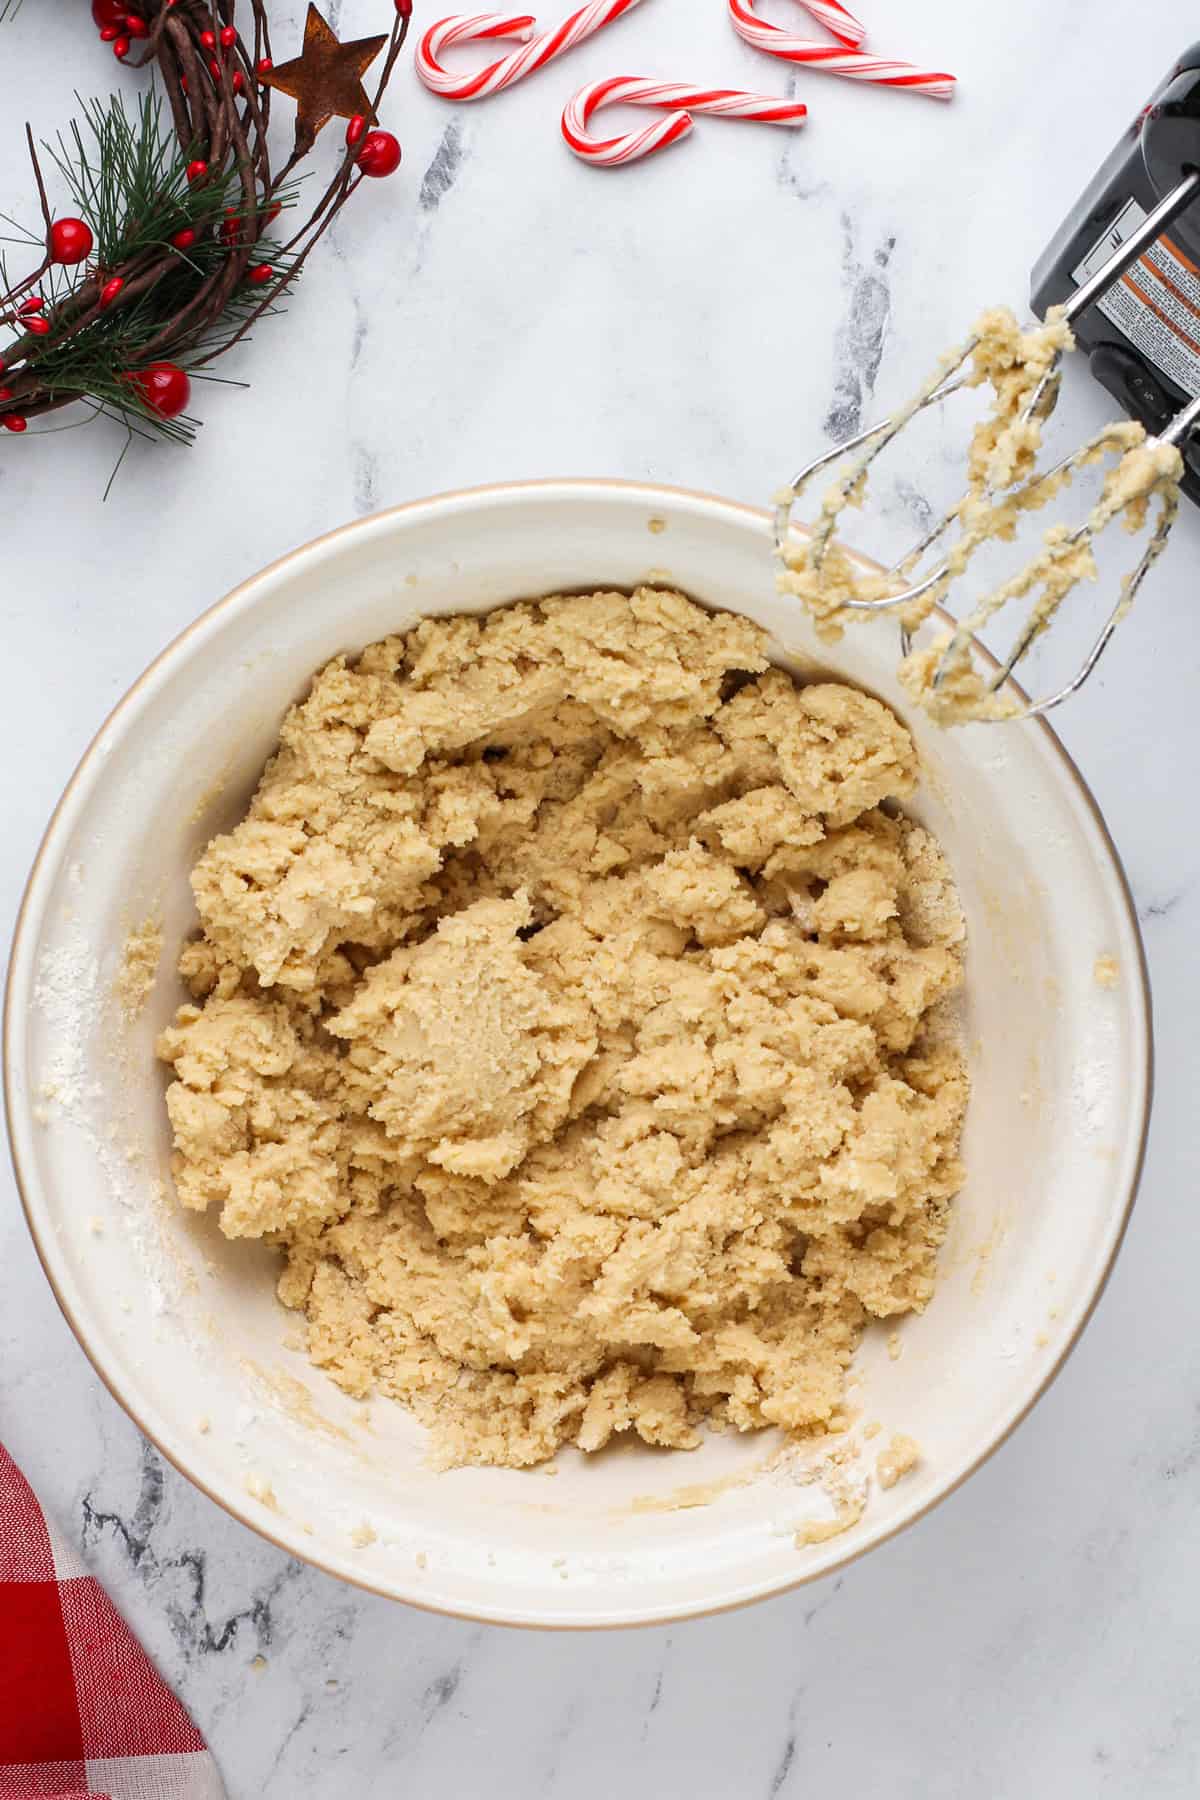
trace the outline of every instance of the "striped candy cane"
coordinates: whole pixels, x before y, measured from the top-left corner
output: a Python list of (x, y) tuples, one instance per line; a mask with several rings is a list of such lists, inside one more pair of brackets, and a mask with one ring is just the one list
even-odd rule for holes
[[(797, 36), (757, 18), (753, 9), (754, 0), (728, 0), (730, 17), (736, 31), (749, 44), (779, 58), (857, 80), (907, 90), (941, 100), (952, 98), (956, 84), (954, 76), (869, 54), (843, 43), (830, 44)], [(810, 13), (826, 22), (823, 11), (829, 0), (801, 0)]]
[[(685, 138), (694, 128), (693, 112), (797, 127), (803, 123), (807, 109), (803, 103), (725, 89), (704, 88), (632, 77), (613, 77), (587, 85), (569, 101), (562, 118), (562, 133), (569, 147), (584, 160), (600, 167), (616, 167), (638, 160)], [(618, 103), (674, 108), (667, 116), (635, 132), (605, 140), (591, 138), (588, 129), (591, 118), (601, 106)]]
[[(536, 22), (532, 14), (480, 14), (449, 17), (433, 24), (422, 36), (415, 58), (418, 75), (427, 88), (444, 97), (460, 101), (480, 100), (513, 85), (632, 9), (641, 0), (591, 0), (555, 28), (534, 37)], [(465, 41), (519, 39), (526, 45), (473, 74), (457, 75), (443, 68), (440, 59), (445, 49)]]
[(861, 46), (866, 37), (866, 27), (837, 0), (801, 0), (810, 14), (844, 44), (853, 47)]

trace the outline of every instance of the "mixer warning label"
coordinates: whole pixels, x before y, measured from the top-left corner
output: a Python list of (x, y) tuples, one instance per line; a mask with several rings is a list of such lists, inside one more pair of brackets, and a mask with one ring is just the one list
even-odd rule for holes
[[(1200, 268), (1166, 235), (1159, 238), (1097, 304), (1099, 311), (1121, 331), (1149, 362), (1169, 377), (1191, 397), (1200, 396)], [(1136, 201), (1131, 200), (1084, 260), (1071, 272), (1076, 284), (1082, 284), (1116, 251), (1148, 216)]]

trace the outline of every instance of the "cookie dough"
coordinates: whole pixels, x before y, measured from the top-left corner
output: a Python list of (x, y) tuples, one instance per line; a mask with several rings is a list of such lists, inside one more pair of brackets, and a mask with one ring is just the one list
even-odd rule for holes
[[(964, 361), (963, 385), (992, 389), (992, 407), (973, 432), (968, 455), (966, 491), (950, 516), (957, 534), (932, 554), (943, 558), (944, 572), (918, 598), (895, 608), (904, 627), (914, 632), (946, 598), (984, 544), (1012, 541), (1025, 515), (1043, 509), (1084, 466), (1113, 458), (1101, 496), (1086, 523), (1097, 533), (1119, 518), (1132, 533), (1143, 529), (1152, 499), (1160, 499), (1164, 529), (1177, 511), (1183, 462), (1176, 447), (1149, 441), (1141, 425), (1129, 420), (1107, 426), (1067, 461), (1039, 476), (1036, 465), (1047, 411), (1040, 399), (1057, 379), (1056, 363), (1075, 343), (1060, 309), (1052, 309), (1044, 324), (1024, 330), (1007, 308), (993, 308), (980, 317), (967, 348), (950, 353), (897, 420), (904, 425)], [(1036, 595), (1020, 635), (1031, 643), (1048, 628), (1067, 595), (1099, 573), (1091, 544), (1062, 523), (1046, 530), (1041, 548), (1013, 577), (987, 592), (955, 631), (947, 631), (902, 661), (899, 676), (913, 698), (941, 725), (1016, 716), (1022, 707), (1011, 691), (991, 689), (993, 670), (977, 663), (978, 635), (1011, 602)], [(847, 509), (863, 505), (870, 446), (847, 464), (824, 498), (812, 533), (782, 538), (779, 588), (803, 602), (823, 639), (836, 640), (858, 607), (895, 600), (921, 578), (914, 557), (886, 573), (846, 553), (833, 535)], [(788, 516), (793, 495), (782, 502)]]
[(1107, 990), (1115, 989), (1119, 982), (1120, 971), (1117, 959), (1110, 953), (1102, 953), (1096, 957), (1093, 970), (1094, 980), (1101, 987)]
[(113, 990), (122, 1014), (127, 1023), (133, 1023), (143, 1011), (155, 984), (162, 955), (163, 935), (160, 921), (152, 917), (131, 932), (124, 943)]
[(350, 1394), (394, 1396), (431, 1428), (437, 1461), (533, 1465), (568, 1443), (593, 1452), (624, 1431), (655, 1445), (694, 1447), (700, 1425), (813, 1432), (840, 1421), (845, 1372), (866, 1323), (925, 1307), (960, 1170), (957, 1151), (967, 1087), (951, 1001), (962, 980), (963, 922), (949, 873), (934, 839), (895, 808), (917, 779), (910, 736), (878, 700), (834, 682), (799, 686), (767, 661), (765, 636), (745, 618), (707, 612), (675, 593), (645, 590), (522, 602), (480, 618), (436, 619), (325, 667), (282, 724), (281, 741), (242, 823), (207, 846), (192, 875), (201, 928), (179, 964), (194, 997), (162, 1037), (180, 1202), (217, 1210), (228, 1237), (265, 1238), (281, 1250), (280, 1298), (306, 1314), (311, 1358)]
[(876, 1474), (881, 1488), (889, 1489), (918, 1467), (921, 1461), (920, 1445), (910, 1436), (903, 1434), (894, 1434), (886, 1449), (880, 1453), (876, 1460)]

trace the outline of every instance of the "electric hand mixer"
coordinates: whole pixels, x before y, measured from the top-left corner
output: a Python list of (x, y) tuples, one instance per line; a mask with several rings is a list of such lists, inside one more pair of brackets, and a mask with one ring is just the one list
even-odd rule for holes
[[(1039, 716), (1061, 703), (1085, 683), (1168, 539), (1181, 491), (1200, 503), (1200, 206), (1189, 212), (1200, 195), (1200, 43), (1188, 51), (1109, 157), (1039, 262), (1033, 276), (1033, 310), (1070, 328), (1057, 339), (1035, 331), (1042, 350), (1014, 414), (1002, 496), (990, 477), (977, 482), (886, 575), (841, 588), (830, 616), (900, 611), (905, 665), (913, 664), (911, 628), (945, 595), (980, 545), (996, 537), (1010, 537), (1018, 515), (1044, 505), (1082, 466), (1132, 446), (1142, 433), (1128, 425), (1109, 427), (1048, 470), (1035, 469), (1041, 429), (1058, 400), (1064, 339), (1087, 352), (1092, 372), (1148, 434), (1125, 480), (1114, 470), (1091, 517), (1072, 531), (1060, 526), (1046, 534), (1046, 549), (1019, 576), (991, 593), (923, 656), (922, 696), (936, 715), (955, 691), (972, 693), (975, 703), (959, 715), (986, 718)], [(870, 466), (916, 415), (981, 379), (973, 361), (983, 353), (978, 332), (942, 368), (906, 409), (813, 460), (796, 477), (778, 505), (775, 537), (780, 554), (793, 569), (802, 560), (810, 593), (839, 561), (833, 534), (842, 507), (861, 503)], [(1067, 683), (1038, 701), (1015, 700), (1007, 683), (1082, 572), (1092, 574), (1091, 541), (1117, 516), (1138, 527), (1152, 498), (1160, 501), (1157, 523), (1080, 667)], [(1043, 588), (1006, 659), (982, 676), (972, 673), (976, 634), (1004, 604)], [(851, 455), (800, 554), (790, 534), (793, 504), (815, 476)], [(959, 527), (931, 570), (924, 560)]]

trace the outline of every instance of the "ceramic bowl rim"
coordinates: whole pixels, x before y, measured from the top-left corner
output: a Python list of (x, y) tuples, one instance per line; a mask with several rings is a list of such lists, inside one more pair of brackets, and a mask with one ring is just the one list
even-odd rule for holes
[(1074, 1331), (1064, 1341), (1013, 1418), (954, 1480), (941, 1487), (922, 1507), (836, 1560), (773, 1587), (769, 1593), (676, 1610), (652, 1618), (603, 1622), (498, 1620), (495, 1614), (398, 1595), (392, 1587), (329, 1565), (315, 1549), (310, 1554), (275, 1536), (231, 1494), (218, 1492), (182, 1458), (163, 1448), (90, 1344), (85, 1322), (76, 1317), (56, 1281), (47, 1240), (49, 1211), (36, 1170), (23, 1165), (14, 1124), (19, 1063), (15, 992), (22, 985), (43, 918), (31, 906), (39, 878), (97, 758), (98, 744), (132, 712), (144, 691), (191, 654), (197, 641), (235, 612), (253, 605), (257, 589), (344, 539), (385, 529), (396, 519), (471, 502), (557, 495), (583, 500), (605, 493), (623, 494), (651, 508), (680, 501), (760, 525), (771, 522), (768, 510), (697, 489), (635, 480), (564, 477), (482, 484), (421, 497), (343, 524), (287, 552), (242, 580), (176, 634), (116, 702), (84, 748), (42, 834), (22, 895), (13, 932), (4, 1003), (2, 1043), (4, 1098), (11, 1160), (23, 1214), (43, 1270), (62, 1314), (97, 1376), (139, 1430), (174, 1468), (224, 1511), (278, 1549), (367, 1592), (441, 1616), (514, 1628), (566, 1631), (627, 1629), (709, 1617), (789, 1592), (839, 1571), (916, 1524), (975, 1474), (1023, 1422), (1061, 1372), (1090, 1321), (1120, 1253), (1143, 1174), (1154, 1094), (1154, 1046), (1151, 992), (1145, 948), (1126, 871), (1101, 810), (1072, 757), (1045, 717), (1032, 721), (1050, 755), (1077, 790), (1105, 847), (1119, 904), (1124, 908), (1138, 955), (1132, 978), (1146, 1041), (1145, 1101), (1136, 1130), (1136, 1151), (1112, 1246)]

